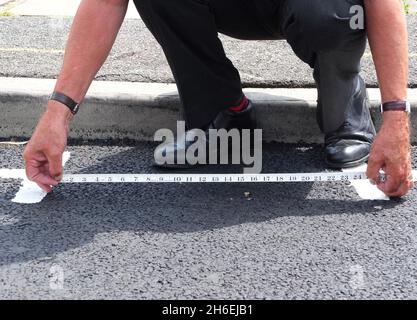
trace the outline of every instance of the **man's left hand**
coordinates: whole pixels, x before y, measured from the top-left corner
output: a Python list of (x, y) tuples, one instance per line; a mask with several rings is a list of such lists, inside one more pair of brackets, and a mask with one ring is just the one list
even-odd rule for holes
[[(374, 184), (389, 197), (401, 197), (405, 195), (414, 187), (411, 162), (410, 129), (410, 125), (409, 116), (404, 112), (394, 112), (384, 112), (384, 122), (381, 129), (376, 137), (373, 145), (368, 163), (367, 176)], [(380, 178), (380, 170), (385, 171), (385, 179), (383, 182)]]

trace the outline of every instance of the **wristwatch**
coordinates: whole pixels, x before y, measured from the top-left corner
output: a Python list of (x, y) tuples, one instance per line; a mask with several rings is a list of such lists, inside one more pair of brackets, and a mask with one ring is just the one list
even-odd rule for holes
[(388, 102), (381, 104), (381, 113), (388, 111), (403, 111), (407, 113), (410, 113), (411, 111), (411, 105), (409, 101), (390, 101), (392, 102)]
[(78, 112), (80, 104), (76, 102), (71, 98), (64, 94), (60, 92), (56, 92), (56, 91), (52, 93), (49, 98), (51, 100), (57, 101), (63, 104), (68, 107), (73, 115), (74, 115)]

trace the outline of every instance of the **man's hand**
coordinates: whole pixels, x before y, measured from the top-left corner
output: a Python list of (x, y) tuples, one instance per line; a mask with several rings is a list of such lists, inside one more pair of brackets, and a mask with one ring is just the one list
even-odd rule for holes
[[(394, 197), (400, 197), (406, 195), (410, 189), (414, 186), (413, 182), (411, 162), (409, 118), (405, 112), (394, 112), (384, 112), (384, 122), (380, 131), (376, 137), (373, 145), (368, 163), (367, 175), (371, 182), (377, 185), (380, 190), (384, 192), (387, 196)], [(384, 171), (386, 175), (386, 181), (380, 181), (380, 170)]]
[(62, 160), (62, 156), (67, 144), (67, 138), (69, 129), (69, 125), (72, 115), (67, 107), (54, 101), (50, 101), (47, 110), (41, 118), (24, 152), (24, 156), (26, 167), (26, 174), (29, 180), (36, 182), (44, 191), (48, 193), (52, 191), (52, 186), (56, 186), (62, 178), (63, 174)]

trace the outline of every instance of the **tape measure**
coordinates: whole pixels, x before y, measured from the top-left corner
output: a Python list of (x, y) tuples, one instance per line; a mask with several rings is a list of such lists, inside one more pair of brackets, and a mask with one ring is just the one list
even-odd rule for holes
[[(270, 183), (313, 182), (331, 182), (344, 181), (348, 182), (368, 179), (365, 172), (321, 172), (319, 173), (278, 173), (256, 174), (65, 174), (61, 182), (64, 183)], [(26, 177), (24, 169), (0, 169), (0, 179), (23, 179)], [(417, 170), (413, 170), (413, 180), (417, 182)], [(382, 172), (380, 179), (385, 181), (385, 176)]]
[[(68, 174), (63, 177), (62, 183), (278, 183), (301, 182), (325, 182), (348, 181), (367, 180), (366, 172), (324, 172), (320, 173), (289, 173), (279, 174), (275, 173), (265, 174)], [(417, 177), (417, 172), (413, 172), (413, 177), (415, 181)], [(384, 180), (384, 175), (381, 175), (381, 179)]]

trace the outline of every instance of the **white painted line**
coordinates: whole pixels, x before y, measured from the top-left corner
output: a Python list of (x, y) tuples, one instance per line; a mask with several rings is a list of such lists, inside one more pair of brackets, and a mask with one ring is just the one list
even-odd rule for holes
[[(9, 173), (13, 173), (17, 175), (15, 178), (22, 178), (23, 175), (23, 180), (20, 189), (12, 200), (12, 202), (24, 204), (33, 204), (41, 202), (45, 197), (48, 194), (40, 188), (37, 184), (33, 182), (28, 180), (23, 169), (21, 170), (15, 170)], [(64, 166), (70, 157), (70, 152), (64, 152), (63, 157), (63, 164)], [(0, 177), (2, 177), (1, 173)], [(7, 174), (7, 172), (4, 173)]]
[[(351, 184), (361, 198), (365, 200), (384, 200), (388, 201), (390, 199), (384, 193), (377, 188), (377, 186), (371, 184), (369, 180), (358, 180), (356, 181), (350, 181)], [(346, 169), (341, 170), (346, 173), (353, 172), (358, 172), (356, 171), (366, 172), (367, 168), (367, 163), (357, 167)]]
[(41, 202), (47, 194), (46, 192), (39, 188), (39, 187), (36, 183), (29, 181), (26, 177), (23, 181), (21, 186), (19, 190), (15, 196), (11, 201), (15, 203), (28, 204), (33, 204)]
[(5, 179), (23, 179), (26, 177), (25, 174), (25, 170), (23, 169), (0, 169), (0, 178)]

